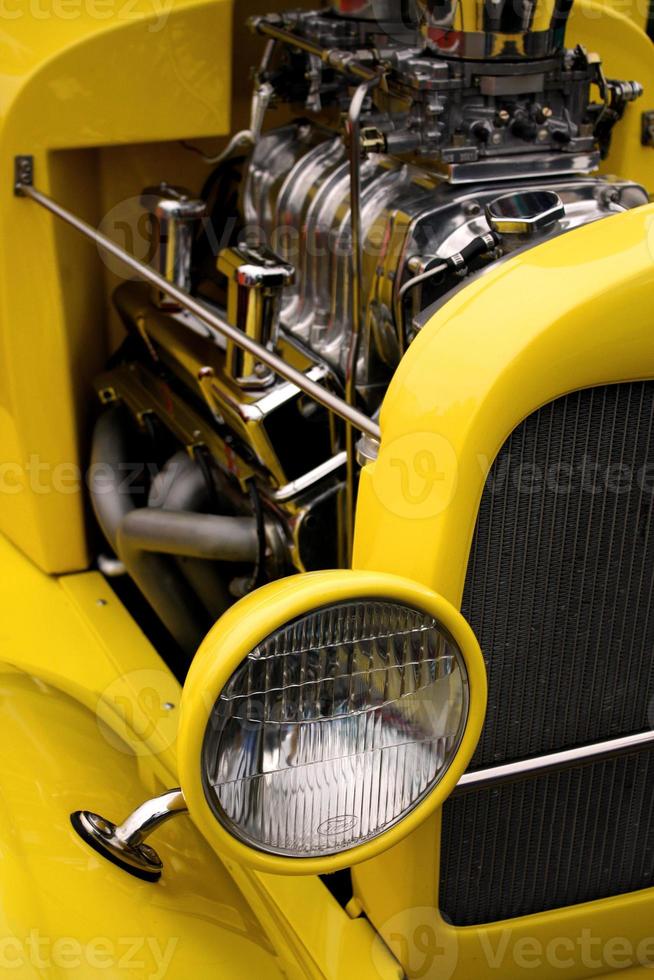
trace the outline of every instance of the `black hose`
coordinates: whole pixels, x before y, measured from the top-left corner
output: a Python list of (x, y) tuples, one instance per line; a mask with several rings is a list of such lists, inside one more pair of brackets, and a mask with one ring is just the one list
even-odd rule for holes
[(476, 237), (461, 250), (424, 272), (407, 281), (400, 289), (396, 303), (396, 312), (397, 326), (403, 347), (406, 341), (406, 331), (405, 308), (407, 295), (417, 287), (432, 279), (443, 276), (448, 272), (453, 273), (467, 273), (469, 264), (474, 260), (493, 251), (501, 242), (501, 238), (494, 230), (489, 233)]

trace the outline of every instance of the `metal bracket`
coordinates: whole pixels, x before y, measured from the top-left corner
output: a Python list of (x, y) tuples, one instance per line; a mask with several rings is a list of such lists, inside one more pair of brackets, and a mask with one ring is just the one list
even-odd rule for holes
[(642, 113), (641, 118), (641, 139), (642, 145), (651, 147), (654, 146), (654, 111), (650, 110)]
[(71, 814), (71, 823), (80, 837), (98, 853), (132, 875), (146, 881), (156, 882), (160, 879), (163, 869), (163, 864), (157, 852), (145, 842), (152, 833), (177, 814), (188, 812), (181, 789), (176, 788), (139, 806), (122, 824), (117, 824), (90, 811), (77, 811)]
[(15, 196), (23, 196), (23, 187), (33, 185), (34, 165), (34, 159), (32, 155), (20, 155), (15, 157), (14, 162), (14, 192)]

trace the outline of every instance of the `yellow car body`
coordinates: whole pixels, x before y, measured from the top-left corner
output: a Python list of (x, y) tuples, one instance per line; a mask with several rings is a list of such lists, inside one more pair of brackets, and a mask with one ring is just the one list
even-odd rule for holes
[[(245, 42), (234, 21), (252, 11), (229, 0), (176, 0), (159, 9), (147, 0), (116, 7), (51, 1), (34, 17), (18, 2), (4, 11), (0, 87), (0, 144), (2, 151), (0, 286), (0, 652), (1, 668), (0, 851), (2, 855), (0, 969), (15, 976), (254, 977), (454, 977), (591, 977), (621, 970), (626, 978), (649, 976), (654, 960), (652, 889), (490, 926), (454, 929), (438, 915), (439, 813), (398, 844), (354, 868), (355, 899), (343, 910), (316, 875), (287, 878), (216, 855), (186, 817), (161, 830), (158, 847), (170, 872), (156, 888), (127, 876), (89, 850), (71, 829), (69, 814), (81, 804), (118, 816), (139, 800), (177, 783), (176, 739), (181, 688), (102, 576), (89, 568), (82, 460), (89, 434), (83, 405), (114, 339), (102, 313), (113, 278), (90, 244), (13, 195), (13, 160), (17, 154), (32, 153), (40, 188), (95, 223), (135, 186), (154, 181), (162, 156), (178, 160), (192, 184), (200, 167), (175, 141), (229, 134), (243, 94), (232, 84)], [(430, 321), (405, 356), (383, 404), (381, 454), (363, 470), (356, 517), (354, 567), (362, 571), (399, 573), (459, 604), (484, 476), (479, 457), (492, 460), (514, 426), (545, 403), (577, 388), (653, 377), (654, 204), (596, 223), (518, 255), (461, 290)], [(580, 0), (571, 19), (569, 39), (602, 52), (608, 75), (637, 77), (645, 89), (643, 103), (654, 104), (654, 52), (639, 9)], [(654, 188), (654, 150), (640, 143), (640, 111), (629, 106), (604, 168)], [(423, 474), (415, 459), (426, 450), (439, 460), (440, 471)]]

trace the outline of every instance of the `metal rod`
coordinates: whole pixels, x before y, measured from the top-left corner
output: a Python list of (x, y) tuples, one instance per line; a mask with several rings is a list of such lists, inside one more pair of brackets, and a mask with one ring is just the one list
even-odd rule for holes
[[(377, 74), (358, 86), (351, 101), (348, 116), (350, 186), (350, 210), (352, 254), (351, 273), (352, 324), (346, 368), (345, 387), (345, 400), (353, 409), (356, 397), (356, 377), (363, 315), (362, 302), (363, 255), (362, 228), (361, 173), (361, 115), (365, 100), (371, 91), (380, 84), (383, 76)], [(356, 461), (352, 426), (348, 424), (346, 430), (347, 473), (346, 480), (346, 527), (348, 555), (351, 560), (353, 546), (354, 526)]]
[(281, 487), (271, 495), (276, 502), (288, 501), (324, 478), (332, 474), (347, 463), (347, 453), (343, 451), (292, 481)]
[(15, 190), (17, 194), (29, 198), (72, 227), (129, 268), (141, 279), (163, 291), (185, 309), (196, 316), (206, 327), (210, 338), (215, 341), (216, 335), (226, 338), (252, 355), (288, 382), (295, 385), (308, 396), (358, 430), (380, 440), (381, 434), (379, 426), (365, 415), (339, 397), (308, 378), (305, 374), (285, 362), (282, 358), (250, 338), (215, 312), (206, 308), (201, 302), (160, 275), (150, 267), (137, 259), (100, 232), (28, 183), (17, 182)]
[(465, 773), (458, 782), (453, 794), (457, 796), (470, 791), (483, 789), (517, 781), (539, 775), (551, 771), (557, 771), (614, 757), (649, 746), (654, 747), (654, 730), (631, 735), (532, 758), (509, 763), (486, 769)]
[(278, 26), (265, 18), (253, 17), (249, 22), (252, 29), (262, 35), (303, 51), (319, 58), (323, 62), (342, 74), (368, 81), (378, 77), (379, 73), (376, 69), (369, 68), (357, 61), (355, 56), (349, 52), (336, 49), (326, 49), (311, 41), (284, 28)]
[(351, 237), (352, 251), (352, 274), (351, 289), (353, 322), (347, 359), (345, 389), (347, 402), (352, 405), (355, 397), (356, 375), (362, 320), (362, 286), (363, 264), (361, 174), (361, 132), (360, 121), (364, 102), (370, 91), (380, 84), (381, 76), (377, 75), (372, 79), (363, 83), (356, 89), (350, 105), (348, 117), (349, 156)]

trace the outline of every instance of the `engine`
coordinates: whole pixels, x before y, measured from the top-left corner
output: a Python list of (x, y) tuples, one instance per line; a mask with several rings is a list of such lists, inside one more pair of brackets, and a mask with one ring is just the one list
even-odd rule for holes
[[(198, 196), (165, 181), (142, 192), (142, 207), (149, 217), (153, 261), (168, 280), (222, 313), (238, 330), (373, 419), (402, 356), (438, 306), (493, 264), (589, 222), (648, 202), (645, 189), (629, 181), (597, 175), (625, 107), (641, 94), (638, 82), (606, 78), (598, 55), (564, 43), (569, 2), (445, 0), (334, 0), (329, 9), (256, 17), (250, 27), (262, 37), (263, 56), (255, 77), (250, 128), (232, 139)], [(130, 575), (181, 651), (191, 653), (207, 628), (233, 600), (268, 580), (290, 572), (348, 564), (358, 466), (375, 455), (375, 441), (365, 437), (356, 448), (353, 429), (241, 346), (223, 339), (166, 294), (127, 282), (116, 290), (115, 302), (129, 337), (96, 384), (103, 410), (94, 433), (94, 460), (103, 475), (91, 481), (95, 513), (114, 556), (103, 557), (103, 568)], [(140, 462), (125, 493), (123, 467), (135, 458)], [(291, 121), (272, 126), (271, 113), (282, 110)]]

